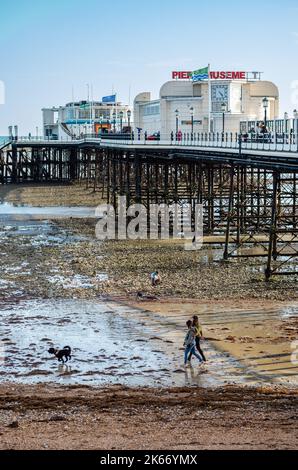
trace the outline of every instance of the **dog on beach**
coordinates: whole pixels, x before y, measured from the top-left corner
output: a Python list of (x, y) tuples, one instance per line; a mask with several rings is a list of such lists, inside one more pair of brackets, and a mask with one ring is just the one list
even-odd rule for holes
[(65, 346), (63, 349), (59, 350), (60, 349), (50, 348), (48, 351), (49, 354), (53, 354), (57, 358), (59, 362), (63, 362), (63, 363), (67, 362), (72, 359), (71, 353), (72, 351), (70, 347), (69, 346)]

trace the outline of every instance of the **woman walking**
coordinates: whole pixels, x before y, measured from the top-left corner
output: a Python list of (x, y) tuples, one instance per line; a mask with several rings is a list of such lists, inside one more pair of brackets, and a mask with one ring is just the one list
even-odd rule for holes
[[(203, 332), (201, 324), (200, 324), (198, 316), (194, 316), (192, 325), (195, 331), (195, 342), (196, 348), (200, 355), (203, 361), (206, 362), (206, 358), (201, 348), (201, 341), (203, 338)], [(192, 355), (194, 353), (190, 353), (188, 360), (191, 361)]]
[(186, 367), (187, 363), (191, 364), (189, 358), (188, 360), (189, 354), (194, 355), (202, 364), (202, 360), (201, 358), (197, 353), (195, 349), (195, 344), (196, 346), (195, 339), (196, 335), (195, 330), (193, 327), (193, 323), (190, 319), (186, 324), (188, 328), (188, 329), (184, 342), (185, 351), (184, 354), (184, 363)]

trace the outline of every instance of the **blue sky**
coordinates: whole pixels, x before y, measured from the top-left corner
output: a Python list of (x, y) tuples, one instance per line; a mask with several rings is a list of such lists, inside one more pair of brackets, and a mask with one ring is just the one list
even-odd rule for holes
[(291, 87), (298, 78), (298, 25), (298, 0), (271, 1), (267, 0), (242, 2), (232, 0), (224, 2), (219, 0), (209, 2), (197, 0), (154, 0), (143, 2), (139, 0), (114, 1), (88, 0), (1, 0), (0, 7), (1, 26), (0, 31), (0, 80), (5, 83), (6, 93), (5, 105), (0, 105), (0, 135), (7, 134), (7, 125), (19, 124), (21, 134), (35, 131), (36, 126), (41, 126), (41, 107), (59, 105), (71, 100), (73, 87), (76, 99), (85, 99), (87, 95), (87, 83), (93, 83), (94, 99), (100, 99), (114, 89), (121, 101), (128, 102), (130, 88), (132, 101), (134, 96), (141, 91), (151, 91), (157, 98), (160, 86), (171, 77), (171, 70), (194, 70), (211, 62), (212, 70), (258, 70), (264, 72), (263, 78), (274, 82), (279, 86), (281, 98), (281, 115), (285, 111), (291, 112), (298, 105)]

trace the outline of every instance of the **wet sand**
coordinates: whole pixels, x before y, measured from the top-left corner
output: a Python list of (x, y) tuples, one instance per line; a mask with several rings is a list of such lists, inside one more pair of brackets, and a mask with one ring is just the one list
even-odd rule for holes
[[(240, 258), (227, 262), (222, 262), (223, 252), (223, 245), (207, 246), (196, 252), (185, 251), (183, 241), (109, 241), (101, 244), (95, 237), (96, 219), (69, 217), (63, 218), (49, 214), (46, 221), (45, 217), (35, 220), (35, 225), (40, 221), (40, 237), (30, 241), (30, 236), (22, 227), (18, 230), (7, 221), (2, 220), (2, 251), (3, 255), (0, 259), (0, 266), (4, 271), (3, 281), (7, 283), (13, 282), (11, 273), (5, 273), (5, 267), (10, 265), (18, 271), (20, 262), (30, 262), (32, 267), (30, 279), (15, 273), (15, 278), (21, 291), (26, 292), (26, 296), (59, 297), (95, 297), (99, 295), (132, 299), (138, 291), (164, 298), (178, 298), (207, 300), (248, 299), (288, 301), (298, 300), (297, 277), (274, 277), (269, 284), (264, 281), (265, 260)], [(75, 185), (62, 187), (20, 187), (14, 188), (0, 187), (0, 197), (6, 202), (21, 204), (27, 203), (43, 207), (53, 204), (70, 206), (70, 204), (83, 206), (101, 203), (99, 193), (92, 193), (92, 189), (85, 190), (84, 186)], [(86, 291), (78, 286), (70, 292), (63, 285), (76, 275), (88, 278), (93, 286)], [(150, 287), (149, 273), (158, 268), (162, 275), (162, 283), (156, 291)], [(98, 282), (97, 274), (107, 274), (108, 279), (104, 282)], [(9, 290), (0, 292), (0, 298), (8, 298)], [(58, 278), (56, 283), (48, 279), (52, 272)], [(59, 240), (54, 240), (57, 233), (65, 237)], [(42, 240), (42, 229), (47, 231)]]
[[(263, 261), (244, 260), (222, 263), (222, 245), (204, 248), (199, 252), (185, 252), (183, 242), (136, 241), (99, 243), (94, 236), (95, 220), (54, 217), (1, 217), (0, 302), (3, 318), (1, 337), (6, 349), (8, 361), (0, 378), (0, 431), (2, 448), (87, 448), (120, 449), (141, 448), (197, 449), (252, 448), (297, 448), (297, 381), (297, 366), (291, 362), (291, 342), (297, 338), (298, 297), (295, 278), (276, 278), (267, 285), (263, 279)], [(65, 373), (45, 353), (48, 346), (63, 341), (72, 330), (72, 338), (92, 331), (96, 342), (100, 337), (100, 321), (112, 313), (119, 325), (128, 325), (123, 346), (126, 350), (146, 339), (150, 346), (147, 359), (140, 354), (139, 374), (125, 375), (131, 361), (138, 365), (138, 361), (120, 351), (118, 359), (106, 346), (93, 352), (92, 344), (77, 347), (75, 365)], [(100, 197), (80, 186), (44, 187), (0, 187), (0, 197), (5, 203), (38, 206), (46, 209), (51, 206), (95, 207)], [(206, 368), (182, 369), (182, 345), (186, 319), (198, 312), (204, 327), (206, 341), (204, 345), (208, 360)], [(76, 326), (76, 312), (81, 314), (82, 302), (104, 304), (105, 311), (95, 315), (89, 309)], [(78, 302), (76, 308), (72, 303), (69, 312), (69, 324), (58, 324), (63, 318), (54, 307), (56, 302)], [(156, 290), (150, 286), (149, 273), (158, 268), (162, 274), (162, 284)], [(158, 297), (157, 302), (136, 302), (137, 290)], [(33, 341), (28, 344), (20, 341), (21, 330), (28, 333), (31, 324)], [(203, 422), (203, 426), (195, 426), (195, 434), (189, 432), (189, 420)], [(120, 368), (109, 370), (111, 360), (121, 364)], [(40, 303), (41, 315), (33, 312), (35, 303)], [(46, 306), (48, 301), (55, 312), (54, 318)], [(111, 339), (117, 330), (110, 329)], [(83, 384), (98, 385), (92, 388)]]
[[(234, 302), (228, 301), (216, 301), (208, 302), (204, 301), (175, 299), (156, 302), (130, 302), (131, 306), (140, 307), (150, 314), (154, 314), (156, 324), (167, 321), (177, 331), (181, 331), (185, 325), (186, 321), (194, 315), (198, 315), (203, 326), (203, 332), (206, 339), (202, 344), (203, 349), (207, 348), (207, 357), (212, 364), (214, 359), (208, 350), (215, 349), (225, 357), (225, 374), (230, 384), (235, 378), (232, 373), (233, 366), (242, 368), (241, 374), (244, 381), (255, 383), (282, 384), (292, 387), (298, 387), (298, 361), (293, 361), (293, 352), (297, 350), (298, 316), (298, 303), (264, 301), (252, 300), (248, 305), (247, 301), (239, 300)], [(234, 363), (228, 365), (231, 358), (235, 359)]]
[[(1, 268), (0, 297), (4, 310), (8, 305), (39, 299), (60, 300), (105, 301), (111, 300), (128, 306), (128, 316), (132, 318), (136, 315), (130, 307), (137, 309), (138, 320), (144, 325), (153, 327), (151, 337), (162, 337), (164, 341), (171, 341), (180, 356), (186, 319), (196, 313), (201, 317), (208, 340), (205, 346), (210, 357), (209, 376), (215, 377), (215, 383), (220, 385), (224, 382), (212, 368), (212, 364), (219, 365), (229, 383), (238, 383), (241, 378), (250, 383), (266, 382), (293, 385), (297, 384), (297, 366), (291, 362), (292, 344), (297, 338), (297, 317), (298, 305), (294, 301), (297, 289), (291, 289), (292, 283), (296, 283), (295, 278), (274, 280), (267, 285), (256, 266), (242, 259), (235, 263), (222, 263), (220, 247), (210, 247), (194, 253), (185, 251), (182, 242), (164, 241), (121, 242), (117, 241), (101, 243), (94, 238), (95, 220), (72, 217), (49, 220), (43, 217), (39, 220), (2, 219), (0, 270)], [(22, 204), (29, 201), (36, 206), (39, 201), (46, 211), (45, 201), (53, 200), (60, 204), (78, 201), (85, 207), (91, 196), (81, 185), (58, 187), (2, 187), (2, 200)], [(149, 272), (157, 267), (161, 270), (163, 283), (156, 290), (150, 286)], [(138, 290), (161, 299), (157, 302), (143, 303), (134, 301)], [(174, 356), (172, 368), (179, 370), (181, 366), (169, 345), (167, 354)], [(10, 327), (17, 329), (17, 320), (12, 319), (12, 323), (6, 327), (9, 334)], [(53, 341), (45, 331), (43, 337)], [(91, 328), (86, 319), (84, 328)], [(196, 382), (191, 376), (186, 382)], [(199, 375), (197, 383), (203, 385)], [(173, 384), (178, 385), (174, 377)]]
[(97, 192), (94, 192), (93, 188), (86, 188), (86, 183), (82, 184), (78, 184), (52, 185), (31, 184), (25, 185), (6, 185), (0, 186), (0, 200), (16, 205), (29, 205), (37, 207), (62, 206), (85, 206), (94, 207), (102, 202), (101, 193)]
[(223, 449), (247, 450), (254, 449), (297, 449), (297, 410), (298, 400), (297, 393), (281, 389), (277, 390), (239, 388), (231, 387), (212, 389), (188, 388), (152, 390), (139, 388), (111, 387), (98, 390), (86, 387), (16, 386), (12, 388), (2, 385), (0, 389), (0, 449), (101, 449), (105, 450), (154, 449), (180, 450)]
[[(1, 342), (3, 359), (0, 363), (0, 376), (2, 382), (8, 381), (27, 384), (50, 383), (65, 385), (77, 384), (99, 386), (118, 384), (133, 386), (165, 387), (194, 385), (207, 388), (228, 384), (249, 385), (286, 385), (291, 388), (297, 386), (297, 364), (291, 362), (291, 338), (286, 331), (283, 341), (276, 337), (274, 329), (286, 328), (288, 318), (297, 318), (298, 306), (282, 303), (278, 306), (254, 304), (249, 312), (239, 305), (237, 309), (227, 302), (222, 304), (199, 304), (195, 302), (161, 302), (154, 304), (141, 303), (131, 304), (107, 301), (74, 299), (24, 300), (17, 303), (11, 302), (1, 308)], [(208, 362), (202, 367), (195, 358), (192, 369), (183, 367), (183, 343), (185, 331), (185, 321), (195, 313), (199, 313), (204, 329), (206, 340), (202, 345)], [(48, 348), (66, 345), (72, 346), (72, 361), (64, 365), (58, 363), (56, 359), (48, 354)], [(261, 332), (266, 324), (266, 334)]]
[[(27, 384), (46, 383), (54, 383), (62, 385), (71, 385), (75, 384), (99, 386), (110, 384), (122, 384), (135, 387), (140, 386), (160, 387), (185, 385), (185, 374), (181, 365), (182, 361), (180, 349), (173, 343), (159, 334), (166, 329), (161, 322), (158, 327), (149, 320), (141, 321), (139, 310), (107, 302), (68, 299), (66, 300), (55, 300), (23, 301), (17, 305), (12, 303), (1, 309), (1, 327), (0, 331), (3, 359), (0, 363), (0, 376), (2, 382), (8, 381)], [(53, 355), (48, 354), (48, 348), (70, 345), (72, 349), (72, 360), (63, 366)], [(207, 375), (201, 372), (201, 385), (208, 386)], [(218, 377), (217, 384), (224, 383)]]

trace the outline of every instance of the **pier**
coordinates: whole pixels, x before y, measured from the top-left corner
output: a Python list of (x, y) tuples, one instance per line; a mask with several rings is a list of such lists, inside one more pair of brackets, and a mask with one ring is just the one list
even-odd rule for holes
[(234, 257), (264, 257), (267, 261), (265, 276), (267, 280), (276, 275), (288, 275), (297, 274), (291, 263), (298, 255), (298, 221), (297, 198), (298, 168), (297, 137), (292, 135), (283, 135), (281, 139), (264, 140), (260, 142), (250, 142), (237, 135), (205, 135), (188, 137), (179, 142), (174, 140), (150, 142), (144, 141), (100, 139), (92, 135), (80, 140), (54, 141), (20, 139), (6, 144), (0, 151), (0, 184), (66, 182), (80, 181), (97, 191), (116, 208), (118, 196), (126, 196), (128, 205), (136, 202), (144, 204), (149, 211), (151, 203), (168, 204), (189, 202), (194, 209), (196, 203), (202, 204), (204, 213), (204, 234), (211, 242), (224, 244), (223, 259), (228, 260)]

